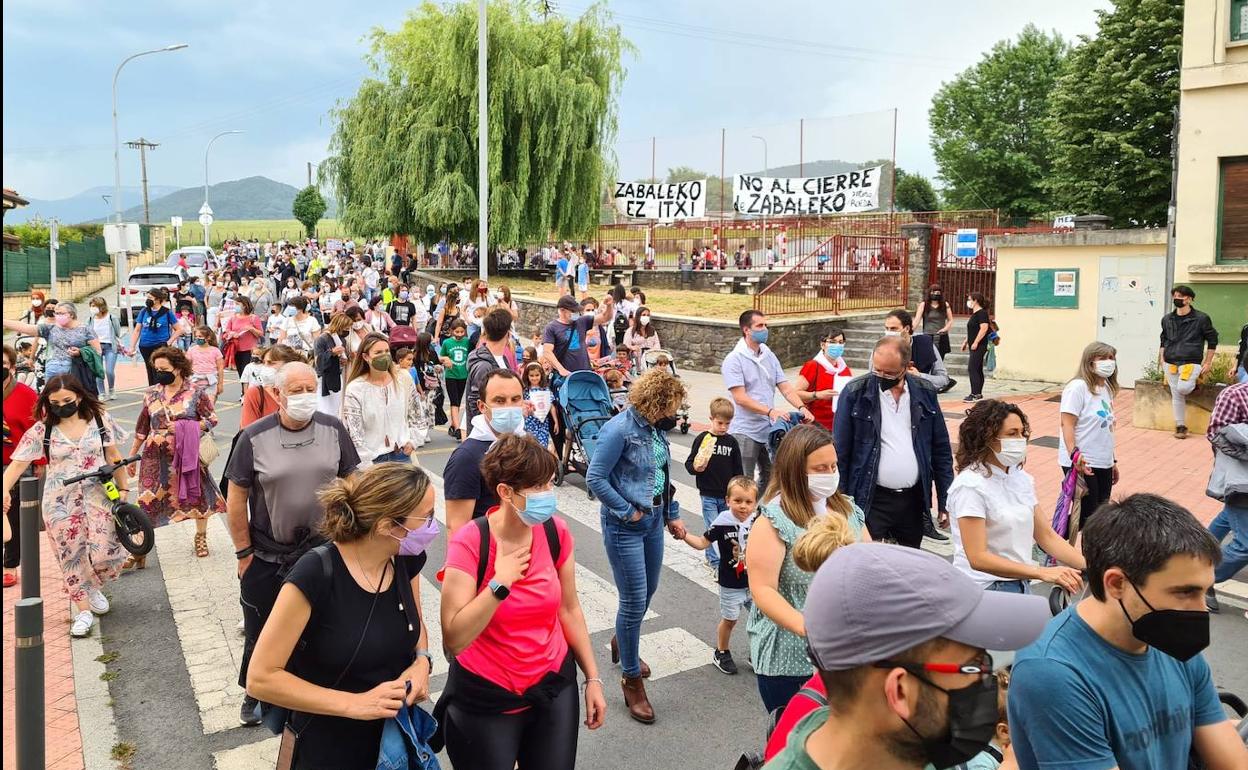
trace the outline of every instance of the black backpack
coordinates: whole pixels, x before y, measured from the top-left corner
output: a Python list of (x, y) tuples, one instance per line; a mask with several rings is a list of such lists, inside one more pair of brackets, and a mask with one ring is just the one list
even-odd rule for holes
[[(472, 521), (480, 533), (479, 557), (477, 567), (476, 586), (478, 593), (484, 583), (488, 559), (490, 537), (487, 517), (483, 516)], [(552, 518), (542, 522), (553, 563), (557, 565), (561, 551), (561, 547), (555, 523)]]

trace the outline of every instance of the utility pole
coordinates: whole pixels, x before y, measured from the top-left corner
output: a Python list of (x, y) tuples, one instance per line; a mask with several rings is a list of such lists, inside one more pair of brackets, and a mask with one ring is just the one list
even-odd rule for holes
[(144, 224), (150, 224), (150, 210), (148, 188), (148, 182), (145, 157), (147, 149), (154, 149), (160, 145), (157, 143), (152, 143), (141, 137), (138, 140), (126, 142), (127, 146), (140, 151), (141, 167), (141, 178), (144, 212)]

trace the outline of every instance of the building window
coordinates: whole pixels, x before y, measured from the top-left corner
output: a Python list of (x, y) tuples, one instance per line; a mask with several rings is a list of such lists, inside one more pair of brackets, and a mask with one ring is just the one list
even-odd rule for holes
[(1230, 0), (1230, 42), (1248, 41), (1248, 0)]
[(1220, 166), (1218, 262), (1248, 262), (1248, 157), (1232, 158), (1222, 158)]

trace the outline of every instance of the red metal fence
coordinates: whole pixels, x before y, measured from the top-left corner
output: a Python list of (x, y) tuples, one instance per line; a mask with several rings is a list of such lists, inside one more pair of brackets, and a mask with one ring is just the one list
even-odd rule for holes
[(904, 307), (907, 291), (908, 239), (896, 236), (836, 234), (821, 242), (787, 272), (755, 295), (754, 307), (769, 315), (825, 313), (836, 314), (858, 311)]
[(1050, 227), (1029, 227), (1012, 228), (996, 227), (978, 229), (976, 254), (972, 257), (959, 257), (957, 253), (957, 228), (945, 227), (933, 229), (931, 234), (929, 280), (942, 286), (943, 293), (954, 313), (960, 315), (966, 314), (965, 301), (970, 292), (979, 292), (991, 301), (994, 297), (997, 262), (996, 249), (984, 245), (984, 237), (989, 236), (1028, 233), (1047, 233), (1056, 232)]

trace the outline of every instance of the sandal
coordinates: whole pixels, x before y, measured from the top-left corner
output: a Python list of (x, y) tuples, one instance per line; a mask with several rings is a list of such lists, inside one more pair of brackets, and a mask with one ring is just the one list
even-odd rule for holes
[(131, 555), (124, 561), (121, 568), (124, 570), (133, 569), (141, 570), (145, 568), (146, 555), (140, 556)]
[(209, 552), (206, 537), (206, 533), (197, 533), (194, 537), (193, 544), (196, 557), (203, 558), (209, 556)]

